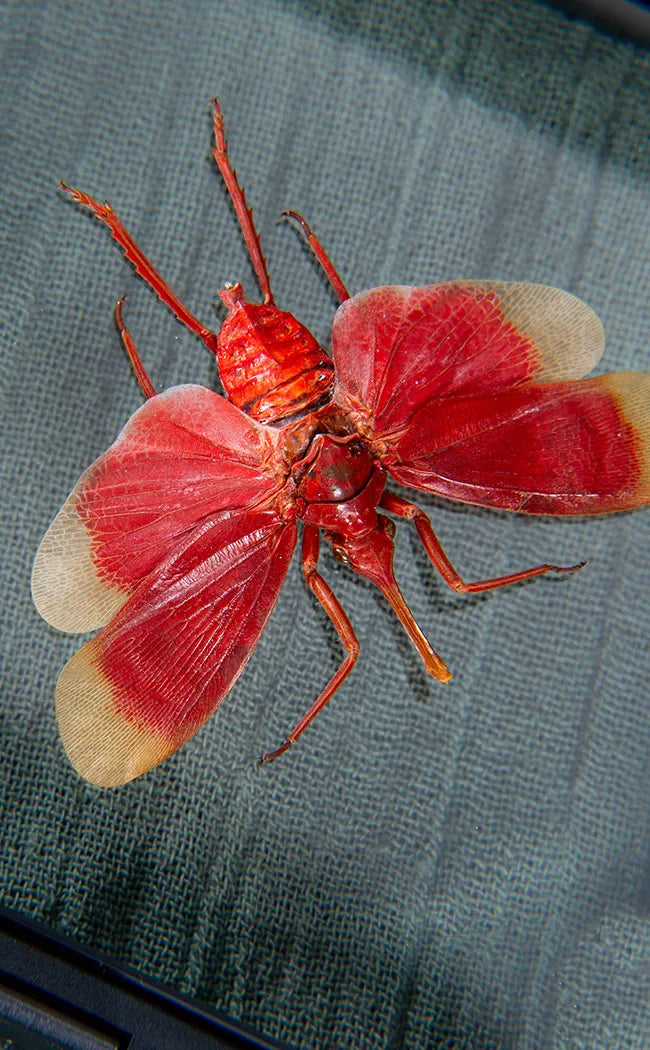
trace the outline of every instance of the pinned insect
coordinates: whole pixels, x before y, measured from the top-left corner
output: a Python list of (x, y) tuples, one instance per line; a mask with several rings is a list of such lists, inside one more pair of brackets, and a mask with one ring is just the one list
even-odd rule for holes
[(220, 107), (213, 101), (215, 159), (229, 191), (263, 296), (262, 304), (249, 303), (239, 282), (220, 292), (228, 313), (217, 334), (191, 314), (141, 252), (112, 209), (78, 190), (61, 187), (106, 224), (136, 270), (178, 318), (216, 355), (225, 397), (199, 385), (185, 385), (156, 394), (117, 306), (117, 319), (123, 343), (146, 399), (110, 448), (83, 474), (40, 544), (33, 571), (32, 594), (41, 616), (60, 630), (78, 632), (104, 628), (65, 665), (56, 689), (57, 722), (69, 759), (83, 778), (106, 787), (123, 783), (154, 767), (190, 738), (218, 708), (249, 659), (278, 597), (303, 522), (302, 563), (307, 584), (327, 612), (347, 654), (319, 696), (280, 746), (262, 759), (275, 758), (294, 743), (351, 672), (360, 648), (346, 613), (317, 568), (321, 529), (339, 559), (382, 590), (434, 678), (447, 683), (451, 672), (421, 632), (392, 574), (394, 517), (412, 520), (432, 564), (456, 592), (481, 592), (549, 572), (572, 572), (582, 567), (545, 564), (496, 578), (466, 584), (451, 565), (422, 509), (386, 488), (387, 479), (449, 499), (518, 512), (559, 515), (602, 513), (629, 509), (650, 502), (650, 374), (628, 372), (583, 379), (603, 354), (604, 330), (591, 308), (564, 291), (534, 284), (466, 281), (423, 287), (381, 286), (351, 298), (323, 247), (301, 216), (288, 212), (300, 225), (341, 302), (333, 322), (331, 359), (297, 319), (276, 307), (258, 234), (228, 156)]

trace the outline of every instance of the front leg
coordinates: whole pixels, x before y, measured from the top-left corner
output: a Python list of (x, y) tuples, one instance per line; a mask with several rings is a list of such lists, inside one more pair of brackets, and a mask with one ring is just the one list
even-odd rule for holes
[(128, 357), (135, 375), (146, 399), (156, 396), (156, 391), (140, 357), (132, 337), (123, 319), (122, 308), (126, 297), (122, 297), (117, 303), (115, 309), (115, 318), (119, 333), (126, 353)]
[(189, 330), (198, 335), (210, 350), (216, 353), (217, 335), (202, 324), (187, 308), (145, 256), (119, 219), (108, 202), (100, 203), (89, 195), (60, 182), (59, 188), (68, 194), (75, 202), (88, 209), (108, 227), (113, 237), (121, 246), (125, 256), (133, 265), (136, 271), (175, 315)]

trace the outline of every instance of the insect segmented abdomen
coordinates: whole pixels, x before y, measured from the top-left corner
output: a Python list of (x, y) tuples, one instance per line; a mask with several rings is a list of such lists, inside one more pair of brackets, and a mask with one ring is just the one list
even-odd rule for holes
[(219, 333), (217, 355), (220, 378), (229, 400), (257, 421), (267, 424), (273, 424), (314, 409), (327, 400), (333, 381), (333, 363), (308, 330), (291, 314), (268, 304), (249, 304), (237, 298), (236, 286), (222, 295), (230, 309)]

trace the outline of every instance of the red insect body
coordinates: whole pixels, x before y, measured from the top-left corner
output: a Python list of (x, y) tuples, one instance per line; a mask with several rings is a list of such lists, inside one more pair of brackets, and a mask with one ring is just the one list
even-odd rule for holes
[(333, 364), (308, 330), (291, 315), (271, 305), (246, 303), (241, 285), (237, 284), (222, 291), (221, 296), (229, 310), (218, 336), (216, 355), (222, 384), (229, 400), (244, 412), (261, 423), (277, 425), (302, 413), (308, 412), (330, 399), (333, 376)]
[(491, 282), (463, 282), (422, 288), (382, 287), (351, 298), (323, 248), (302, 217), (292, 211), (342, 302), (333, 323), (333, 361), (294, 317), (275, 306), (257, 232), (228, 157), (220, 111), (214, 102), (215, 157), (228, 188), (264, 295), (263, 304), (249, 304), (239, 283), (220, 292), (229, 312), (218, 335), (201, 324), (170, 290), (109, 207), (76, 190), (67, 192), (107, 224), (129, 260), (182, 322), (215, 353), (226, 397), (192, 384), (156, 394), (117, 306), (119, 330), (146, 399), (112, 446), (82, 476), (39, 547), (33, 574), (33, 597), (41, 614), (56, 627), (73, 632), (104, 628), (67, 663), (57, 685), (57, 717), (67, 754), (81, 775), (102, 786), (122, 783), (153, 767), (194, 734), (218, 706), (242, 671), (274, 606), (303, 522), (302, 560), (306, 581), (331, 618), (347, 653), (339, 668), (280, 748), (264, 757), (273, 758), (294, 742), (351, 671), (360, 649), (346, 613), (317, 569), (320, 530), (324, 530), (338, 558), (382, 590), (433, 676), (444, 683), (452, 675), (421, 632), (399, 590), (392, 570), (394, 525), (384, 512), (413, 521), (429, 558), (449, 585), (459, 592), (479, 592), (561, 568), (546, 564), (495, 579), (465, 583), (450, 563), (422, 510), (386, 489), (387, 478), (452, 499), (529, 513), (582, 514), (626, 509), (650, 502), (650, 375), (624, 372), (581, 381), (603, 353), (603, 327), (590, 309), (570, 294), (542, 286)]

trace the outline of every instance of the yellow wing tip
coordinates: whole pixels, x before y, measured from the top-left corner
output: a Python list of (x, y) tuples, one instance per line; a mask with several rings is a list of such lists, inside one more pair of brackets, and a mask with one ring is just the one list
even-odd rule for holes
[(125, 601), (128, 595), (107, 584), (99, 578), (92, 556), (92, 540), (75, 509), (76, 489), (53, 520), (38, 548), (33, 565), (31, 579), (31, 592), (35, 607), (46, 622), (60, 631), (71, 633), (79, 633), (98, 629), (106, 624)]
[(129, 723), (115, 705), (111, 684), (97, 665), (97, 645), (94, 639), (76, 653), (64, 668), (58, 680), (55, 697), (57, 721), (63, 746), (72, 765), (82, 778), (99, 787), (117, 787), (130, 781), (153, 768), (174, 751), (177, 745), (159, 737), (153, 732)]

